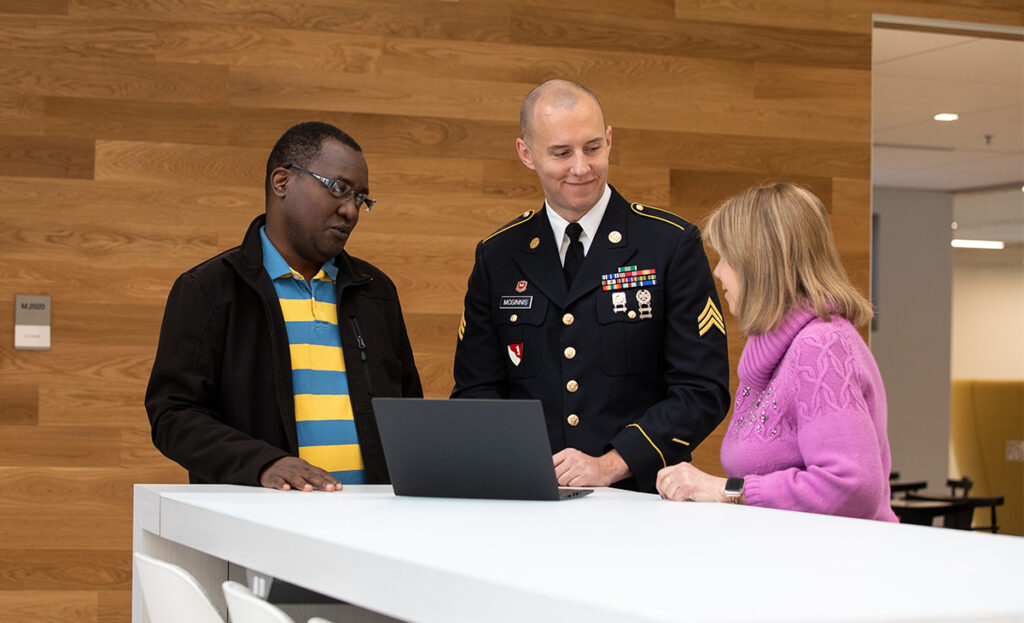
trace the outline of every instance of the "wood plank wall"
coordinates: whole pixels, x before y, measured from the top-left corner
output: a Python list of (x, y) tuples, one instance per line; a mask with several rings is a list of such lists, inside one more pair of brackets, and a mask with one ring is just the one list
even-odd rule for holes
[[(870, 12), (1021, 26), (1022, 0), (593, 0), (577, 7), (557, 0), (329, 0), (279, 2), (275, 0), (0, 0), (0, 374), (0, 621), (127, 621), (129, 614), (132, 482), (182, 482), (185, 473), (153, 451), (142, 401), (166, 294), (175, 275), (239, 241), (252, 216), (262, 211), (262, 167), (272, 142), (291, 124), (308, 119), (329, 120), (350, 132), (364, 147), (379, 208), (362, 218), (349, 249), (383, 267), (398, 283), (427, 394), (444, 397), (450, 389), (455, 334), (475, 242), (514, 215), (537, 206), (541, 196), (535, 176), (518, 163), (513, 148), (520, 99), (536, 83), (555, 76), (579, 80), (599, 93), (614, 131), (612, 180), (627, 197), (663, 207), (696, 221), (724, 197), (762, 179), (795, 179), (812, 187), (830, 208), (846, 267), (866, 292), (869, 274)], [(53, 298), (53, 348), (47, 352), (13, 351), (14, 294), (50, 294)], [(720, 433), (697, 452), (698, 465), (716, 471)], [(733, 363), (743, 344), (730, 324)]]

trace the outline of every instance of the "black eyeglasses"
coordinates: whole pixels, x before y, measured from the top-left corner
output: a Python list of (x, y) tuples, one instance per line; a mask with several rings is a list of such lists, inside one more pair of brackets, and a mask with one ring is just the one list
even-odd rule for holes
[(350, 184), (341, 178), (332, 179), (322, 176), (298, 165), (292, 164), (286, 164), (283, 168), (290, 169), (297, 169), (310, 175), (322, 183), (334, 197), (345, 200), (353, 199), (357, 209), (365, 205), (367, 211), (370, 211), (376, 202), (365, 194), (361, 193), (357, 194)]

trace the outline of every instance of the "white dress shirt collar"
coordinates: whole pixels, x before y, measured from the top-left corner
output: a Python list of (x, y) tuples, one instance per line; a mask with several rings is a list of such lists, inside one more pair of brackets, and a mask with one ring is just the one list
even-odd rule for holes
[[(592, 242), (595, 238), (602, 219), (611, 198), (611, 188), (606, 184), (604, 193), (598, 201), (578, 222), (582, 228), (580, 239), (584, 249), (584, 257), (588, 253)], [(569, 244), (569, 240), (565, 232), (569, 222), (556, 213), (545, 200), (546, 210), (555, 240), (559, 241), (559, 253), (560, 259), (563, 264)]]

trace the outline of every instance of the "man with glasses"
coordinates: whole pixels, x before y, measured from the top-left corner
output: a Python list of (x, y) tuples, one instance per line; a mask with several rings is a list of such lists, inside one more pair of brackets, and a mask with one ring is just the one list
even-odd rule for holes
[(381, 270), (343, 251), (363, 208), (370, 210), (368, 171), (360, 146), (347, 134), (327, 123), (309, 122), (293, 126), (279, 139), (268, 158), (265, 183), (266, 213), (253, 220), (240, 246), (224, 252), (181, 275), (170, 290), (146, 401), (155, 446), (189, 471), (190, 482), (258, 485), (283, 489), (339, 491), (344, 483), (383, 483), (389, 480), (370, 399), (375, 396), (423, 396), (395, 286)]

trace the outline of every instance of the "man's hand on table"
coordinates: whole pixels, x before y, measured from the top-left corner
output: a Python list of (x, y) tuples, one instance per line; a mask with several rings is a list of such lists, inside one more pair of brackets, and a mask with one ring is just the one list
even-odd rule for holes
[(593, 457), (573, 448), (567, 448), (553, 455), (553, 462), (557, 479), (559, 485), (578, 487), (607, 486), (631, 475), (629, 468), (617, 450), (613, 450), (600, 457)]
[(325, 491), (342, 491), (342, 483), (335, 478), (332, 474), (297, 457), (288, 456), (271, 463), (263, 472), (260, 477), (260, 483), (263, 487), (279, 489), (285, 491), (293, 489), (304, 491), (320, 490)]

